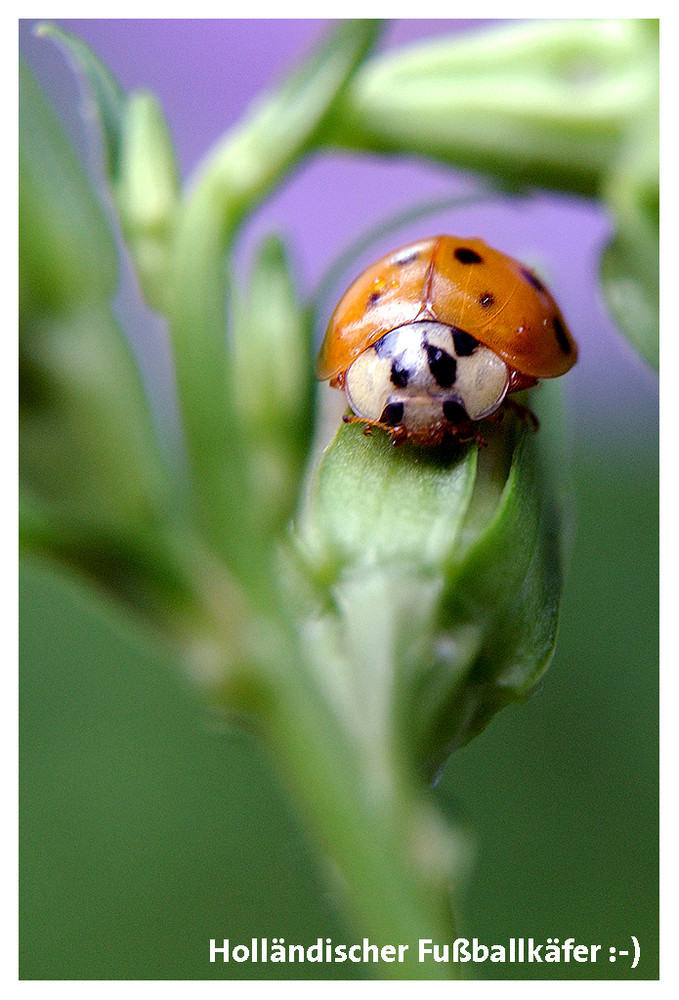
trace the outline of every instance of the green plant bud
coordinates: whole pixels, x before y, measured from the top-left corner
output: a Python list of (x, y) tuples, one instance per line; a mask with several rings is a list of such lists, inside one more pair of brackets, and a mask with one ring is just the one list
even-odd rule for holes
[(162, 311), (165, 307), (172, 240), (178, 207), (179, 181), (174, 149), (163, 113), (155, 97), (146, 92), (131, 94), (126, 106), (118, 176), (114, 190), (123, 233), (132, 253), (142, 289), (149, 303)]
[(390, 53), (366, 62), (345, 92), (326, 131), (328, 142), (380, 151), (422, 154), (462, 167), (493, 174), (513, 186), (519, 183), (563, 188), (591, 194), (598, 192), (601, 179), (629, 125), (645, 102), (648, 85), (647, 63), (648, 32), (644, 24), (634, 20), (578, 20), (568, 19), (501, 26), (473, 37), (454, 38)]
[(478, 451), (476, 444), (452, 445), (448, 450), (393, 447), (386, 435), (374, 431), (368, 438), (357, 425), (343, 426), (321, 459), (296, 536), (298, 550), (309, 580), (304, 630), (324, 686), (362, 745), (395, 753), (430, 779), (438, 773), (451, 751), (473, 737), (501, 706), (526, 696), (548, 664), (555, 641), (561, 570), (555, 507), (538, 461), (537, 435), (512, 415), (483, 431), (489, 446)]
[[(196, 180), (196, 194), (202, 193), (220, 209), (219, 215), (230, 228), (242, 214), (265, 194), (297, 160), (314, 148), (316, 136), (339, 95), (375, 43), (383, 25), (378, 19), (349, 19), (337, 22), (325, 42), (273, 92), (257, 102), (239, 127), (228, 133), (207, 158)], [(199, 196), (196, 203), (200, 207), (203, 199)]]
[(252, 500), (251, 515), (260, 519), (267, 530), (278, 527), (289, 518), (297, 498), (299, 481), (313, 423), (312, 410), (313, 394), (311, 328), (308, 315), (297, 299), (284, 249), (278, 238), (269, 238), (255, 257), (250, 283), (243, 296), (237, 296), (234, 288), (232, 313), (233, 351), (230, 385), (236, 419), (246, 442)]

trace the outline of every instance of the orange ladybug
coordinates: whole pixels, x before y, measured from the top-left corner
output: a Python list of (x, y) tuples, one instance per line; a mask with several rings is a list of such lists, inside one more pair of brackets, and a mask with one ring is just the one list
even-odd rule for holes
[(412, 243), (382, 258), (357, 278), (341, 299), (330, 320), (318, 358), (318, 378), (345, 390), (352, 412), (344, 420), (365, 422), (367, 433), (374, 425), (389, 431), (395, 444), (407, 439), (425, 445), (439, 445), (446, 435), (480, 439), (474, 423), (497, 413), (509, 393), (532, 387), (541, 379), (561, 376), (577, 362), (577, 347), (554, 300), (537, 276), (516, 260), (487, 246), (484, 241), (443, 235)]

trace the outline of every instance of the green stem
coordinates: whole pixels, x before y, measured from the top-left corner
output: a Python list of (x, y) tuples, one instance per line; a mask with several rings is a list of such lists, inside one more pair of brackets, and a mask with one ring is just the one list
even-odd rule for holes
[(376, 39), (381, 25), (377, 20), (348, 20), (341, 22), (326, 44), (269, 99), (261, 104), (208, 156), (179, 212), (173, 267), (169, 317), (178, 389), (197, 518), (219, 553), (240, 570), (257, 561), (259, 553), (256, 539), (240, 528), (248, 524), (246, 477), (243, 446), (234, 430), (226, 324), (228, 256), (240, 223), (314, 146), (315, 136), (337, 95)]
[(233, 712), (241, 710), (251, 716), (255, 706), (276, 765), (325, 865), (331, 888), (337, 888), (339, 906), (357, 943), (367, 937), (376, 947), (407, 945), (403, 962), (382, 961), (365, 969), (366, 975), (399, 979), (441, 978), (442, 972), (454, 977), (457, 967), (418, 962), (418, 941), (423, 937), (439, 943), (452, 941), (455, 935), (450, 912), (450, 872), (458, 870), (457, 840), (430, 803), (407, 760), (407, 743), (383, 733), (383, 719), (369, 709), (363, 718), (357, 710), (342, 711), (327, 690), (329, 663), (300, 639), (272, 605), (268, 616), (263, 615), (195, 537), (178, 554), (193, 593), (194, 629), (187, 615), (185, 638), (187, 662), (193, 648), (202, 656), (212, 650), (214, 695)]
[[(393, 760), (389, 775), (377, 787), (369, 780), (374, 768), (365, 764), (310, 679), (292, 670), (279, 690), (275, 713), (267, 720), (277, 761), (303, 814), (313, 830), (338, 879), (350, 925), (377, 947), (407, 945), (403, 963), (382, 962), (374, 969), (377, 978), (412, 979), (441, 979), (441, 966), (418, 962), (418, 939), (427, 938), (440, 943), (454, 940), (447, 878), (428, 869), (428, 861), (446, 839), (435, 814), (429, 815), (426, 804), (404, 770)], [(453, 977), (457, 969), (449, 964), (444, 971)]]

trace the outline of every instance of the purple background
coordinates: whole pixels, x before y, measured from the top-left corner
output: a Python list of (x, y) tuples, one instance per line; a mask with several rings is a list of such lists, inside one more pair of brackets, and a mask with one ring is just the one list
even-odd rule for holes
[[(612, 326), (596, 288), (597, 258), (611, 227), (602, 207), (581, 198), (541, 195), (530, 201), (493, 201), (462, 209), (439, 211), (399, 229), (385, 241), (375, 242), (364, 263), (406, 241), (439, 232), (477, 236), (539, 268), (555, 295), (580, 346), (580, 362), (564, 381), (565, 397), (580, 433), (589, 435), (593, 424), (602, 432), (634, 436), (656, 421), (657, 379)], [(330, 23), (322, 19), (254, 20), (99, 20), (59, 20), (59, 24), (89, 43), (126, 89), (149, 88), (159, 97), (175, 140), (182, 174), (186, 178), (215, 141), (242, 117), (252, 100), (271, 87), (322, 38)], [(469, 190), (470, 177), (430, 163), (363, 156), (327, 154), (307, 162), (271, 198), (244, 231), (242, 259), (246, 262), (251, 242), (272, 231), (283, 233), (291, 250), (301, 288), (310, 294), (345, 246), (402, 210), (440, 198), (450, 198)], [(54, 102), (72, 138), (83, 150), (87, 148), (79, 115), (81, 104), (73, 73), (57, 45), (32, 36), (33, 21), (20, 22), (20, 46), (23, 55)], [(379, 44), (382, 50), (453, 32), (492, 30), (494, 21), (412, 20), (392, 22)], [(348, 273), (326, 304), (328, 311), (354, 274)]]

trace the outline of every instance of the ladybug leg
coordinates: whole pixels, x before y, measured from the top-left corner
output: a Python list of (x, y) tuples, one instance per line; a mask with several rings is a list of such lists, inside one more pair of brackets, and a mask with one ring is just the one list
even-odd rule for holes
[(473, 427), (471, 429), (471, 437), (467, 440), (474, 440), (476, 443), (479, 449), (487, 447), (487, 442), (485, 439), (480, 433), (477, 428)]
[(376, 425), (379, 426), (386, 430), (391, 436), (391, 442), (393, 446), (398, 446), (404, 443), (408, 439), (408, 434), (405, 428), (401, 425), (394, 427), (382, 424)]
[(375, 422), (365, 418), (359, 417), (350, 412), (345, 413), (342, 418), (343, 422), (349, 424), (360, 423), (365, 425), (363, 429), (365, 434), (369, 436), (374, 425), (375, 427)]
[(487, 447), (487, 442), (480, 432), (476, 423), (470, 421), (466, 423), (458, 425), (453, 431), (453, 436), (463, 443), (474, 441), (479, 449)]
[(357, 423), (364, 424), (363, 432), (366, 436), (370, 436), (374, 427), (380, 428), (390, 434), (392, 445), (399, 445), (403, 443), (407, 440), (407, 432), (402, 425), (398, 425), (394, 426), (364, 418), (359, 417), (349, 411), (343, 415), (342, 419), (344, 423), (352, 424)]

